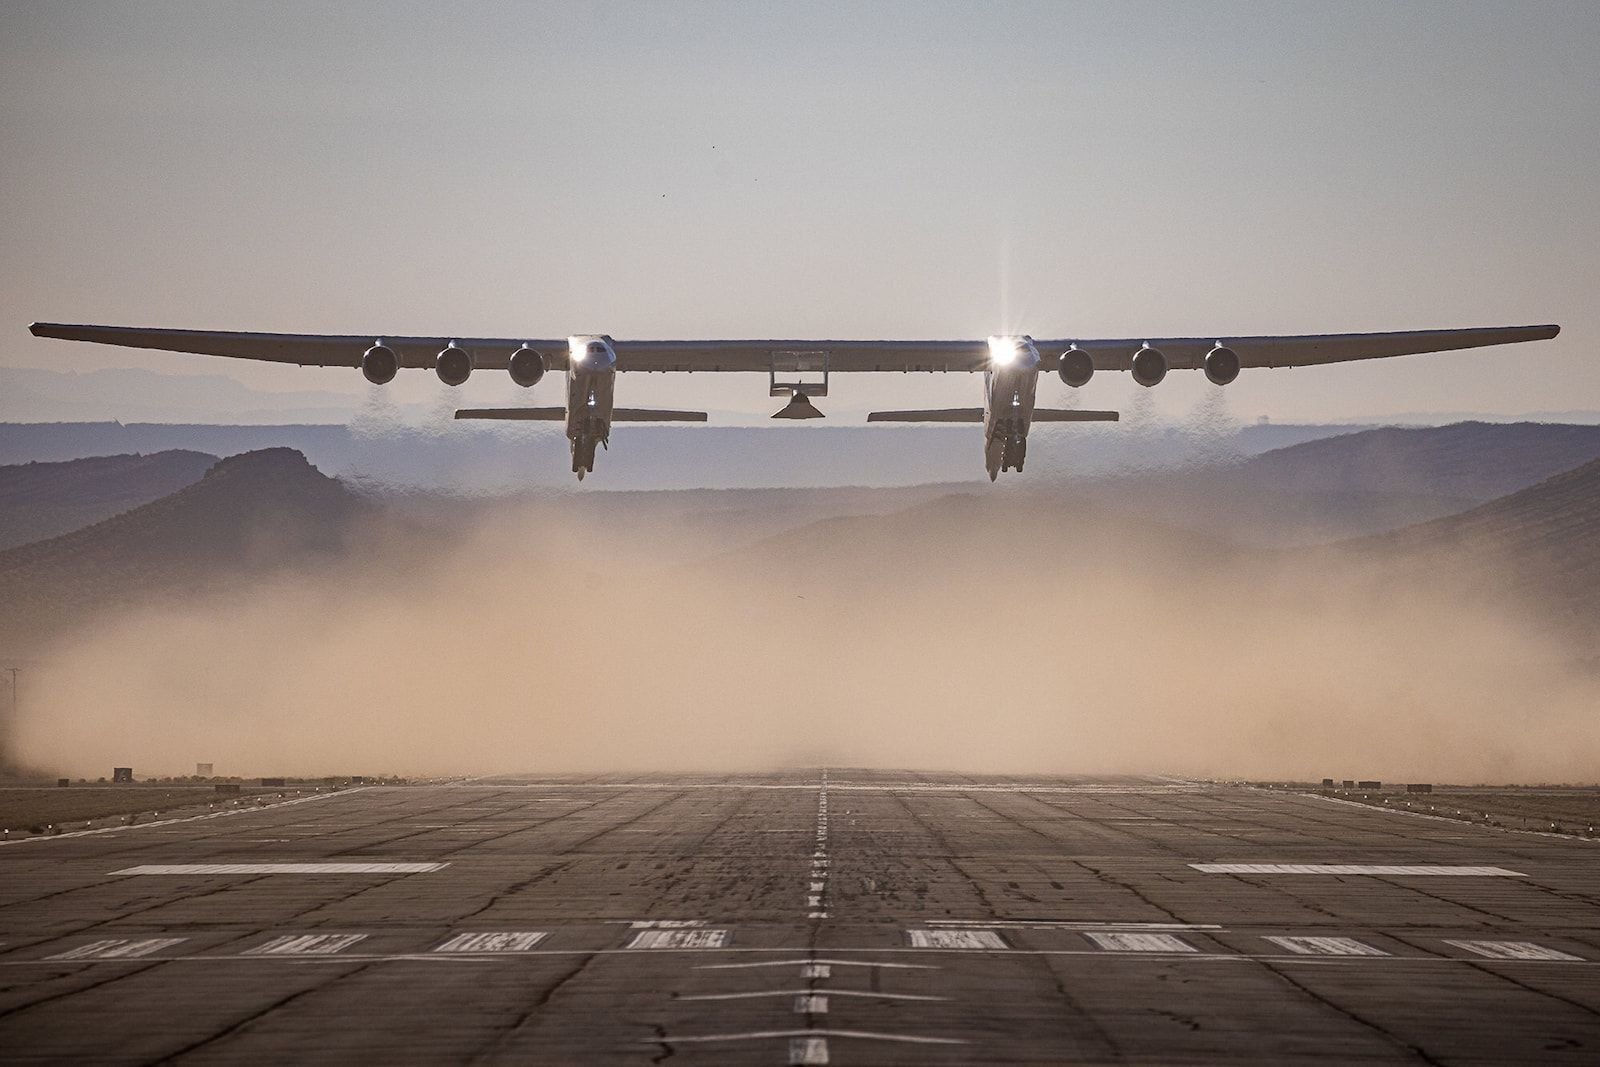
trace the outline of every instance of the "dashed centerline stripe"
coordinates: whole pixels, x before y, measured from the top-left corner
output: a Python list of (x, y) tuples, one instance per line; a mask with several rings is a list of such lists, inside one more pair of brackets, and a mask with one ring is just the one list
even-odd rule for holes
[(1491, 866), (1323, 864), (1222, 863), (1191, 863), (1187, 866), (1204, 873), (1242, 874), (1384, 875), (1399, 876), (1464, 876), (1487, 877), (1527, 877), (1522, 873)]
[(907, 930), (910, 945), (915, 948), (994, 950), (1006, 950), (1010, 947), (999, 934), (991, 930)]
[(254, 956), (322, 956), (333, 955), (365, 939), (367, 935), (359, 934), (323, 934), (319, 935), (287, 935), (276, 937), (261, 945), (247, 950), (243, 955)]
[(68, 961), (75, 960), (102, 960), (139, 958), (182, 943), (187, 939), (183, 937), (131, 939), (106, 939), (92, 942), (46, 958), (53, 960)]
[(549, 935), (541, 931), (465, 933), (456, 935), (433, 949), (434, 953), (522, 952), (530, 949)]
[(722, 929), (678, 929), (674, 930), (645, 930), (636, 935), (626, 948), (646, 950), (657, 949), (717, 949), (725, 947), (729, 941), (729, 931)]
[(1455, 940), (1446, 939), (1445, 943), (1474, 953), (1485, 958), (1508, 960), (1584, 961), (1582, 957), (1542, 946), (1532, 942), (1521, 941)]
[(392, 863), (331, 862), (321, 863), (148, 864), (112, 871), (111, 875), (258, 875), (287, 874), (407, 874), (436, 872), (448, 866), (446, 862)]
[(1352, 938), (1321, 936), (1268, 936), (1264, 939), (1297, 954), (1306, 955), (1349, 956), (1387, 956), (1387, 952)]
[(1171, 952), (1192, 953), (1197, 950), (1193, 946), (1173, 935), (1167, 934), (1100, 932), (1088, 932), (1083, 935), (1104, 950), (1118, 952)]

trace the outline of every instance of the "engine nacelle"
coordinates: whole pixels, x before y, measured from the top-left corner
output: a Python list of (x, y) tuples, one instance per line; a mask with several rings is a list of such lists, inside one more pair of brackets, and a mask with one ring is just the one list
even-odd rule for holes
[(399, 368), (398, 357), (393, 350), (380, 344), (375, 344), (364, 352), (360, 365), (363, 375), (369, 382), (379, 385), (386, 384), (394, 379)]
[(525, 345), (512, 354), (508, 363), (508, 370), (512, 379), (516, 384), (525, 388), (534, 386), (543, 378), (546, 369), (544, 359), (539, 352)]
[(452, 341), (448, 346), (437, 354), (435, 362), (436, 373), (441, 381), (450, 386), (459, 386), (467, 380), (473, 370), (473, 361), (471, 355)]
[(1237, 378), (1241, 367), (1240, 360), (1236, 352), (1225, 346), (1219, 344), (1207, 354), (1204, 360), (1204, 373), (1209, 381), (1219, 386), (1227, 385)]
[(1076, 388), (1086, 385), (1094, 373), (1093, 357), (1083, 350), (1073, 346), (1061, 354), (1058, 372), (1061, 379), (1068, 386)]
[(1168, 360), (1161, 351), (1146, 344), (1134, 354), (1131, 363), (1132, 376), (1137, 383), (1145, 387), (1152, 387), (1160, 383), (1166, 375), (1169, 368)]

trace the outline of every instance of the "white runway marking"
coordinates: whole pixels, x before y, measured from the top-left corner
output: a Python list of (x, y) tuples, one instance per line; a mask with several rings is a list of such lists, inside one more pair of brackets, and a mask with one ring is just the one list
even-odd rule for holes
[(779, 1038), (795, 1038), (814, 1039), (834, 1037), (929, 1045), (966, 1045), (968, 1041), (961, 1039), (850, 1030), (824, 1029), (788, 1029), (724, 1034), (669, 1036), (641, 1039), (641, 1044), (662, 1045), (733, 1042)]
[(997, 950), (1009, 949), (1009, 945), (993, 930), (907, 930), (910, 945), (915, 948)]
[(788, 1063), (792, 1067), (814, 1067), (814, 1065), (826, 1065), (830, 1063), (827, 1041), (822, 1037), (807, 1036), (790, 1038)]
[[(730, 1001), (778, 997), (797, 996), (817, 992), (811, 989), (776, 989), (770, 990), (728, 993), (683, 995), (677, 998), (682, 1001)], [(851, 998), (932, 1002), (946, 1001), (951, 998), (940, 996), (863, 991), (835, 990), (826, 990), (829, 995)]]
[(836, 958), (814, 959), (795, 958), (781, 960), (697, 965), (696, 969), (744, 969), (774, 967), (787, 967), (797, 965), (813, 966), (820, 965), (866, 967), (879, 967), (895, 969), (920, 969), (925, 970), (940, 969), (937, 965), (840, 959)]
[(646, 930), (636, 935), (626, 948), (631, 949), (718, 949), (726, 946), (730, 935), (726, 929), (696, 929), (692, 930)]
[(333, 955), (365, 939), (367, 935), (357, 934), (322, 934), (318, 935), (286, 935), (276, 937), (261, 945), (246, 951), (243, 955), (256, 956), (324, 956)]
[(112, 875), (259, 875), (282, 874), (401, 874), (428, 873), (444, 869), (448, 863), (348, 863), (331, 862), (327, 863), (263, 863), (142, 865), (111, 872)]
[(801, 977), (809, 979), (826, 979), (831, 977), (831, 966), (824, 964), (807, 964), (802, 967), (801, 972)]
[(433, 949), (437, 953), (518, 952), (525, 952), (547, 937), (547, 932), (516, 932), (463, 933), (456, 935)]
[(798, 1014), (828, 1014), (828, 996), (819, 994), (807, 993), (796, 997), (794, 1002), (793, 1011)]
[(1115, 930), (1223, 930), (1221, 924), (1207, 923), (1146, 922), (1109, 922), (1030, 920), (930, 920), (925, 923), (931, 927), (949, 927), (995, 929), (1013, 928), (1024, 929)]
[(1167, 934), (1097, 932), (1088, 932), (1084, 935), (1101, 948), (1109, 951), (1122, 952), (1171, 952), (1194, 953), (1196, 948), (1173, 935)]
[(707, 924), (705, 920), (637, 920), (629, 924), (632, 929), (686, 929), (703, 927)]
[(1522, 873), (1491, 866), (1401, 865), (1323, 864), (1259, 864), (1191, 863), (1187, 865), (1204, 873), (1245, 874), (1381, 875), (1416, 876), (1527, 877)]
[(1337, 956), (1384, 956), (1390, 954), (1352, 938), (1316, 936), (1267, 936), (1266, 940), (1297, 954)]
[(171, 938), (127, 939), (108, 939), (96, 941), (46, 958), (52, 960), (99, 960), (140, 958), (184, 942), (186, 937)]
[(1461, 948), (1487, 958), (1509, 960), (1560, 960), (1584, 962), (1581, 957), (1525, 941), (1445, 940), (1447, 944)]

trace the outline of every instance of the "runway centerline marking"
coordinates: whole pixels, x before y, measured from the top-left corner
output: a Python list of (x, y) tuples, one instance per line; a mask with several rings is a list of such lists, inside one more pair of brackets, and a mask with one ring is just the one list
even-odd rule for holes
[(805, 993), (796, 997), (793, 1006), (793, 1012), (797, 1014), (827, 1014), (829, 1010), (828, 995)]
[(265, 943), (248, 950), (243, 955), (252, 956), (327, 956), (336, 954), (367, 938), (365, 934), (308, 934), (304, 935), (284, 935), (273, 938)]
[(55, 961), (130, 959), (143, 957), (184, 942), (184, 936), (163, 938), (133, 939), (106, 939), (95, 941), (46, 958)]
[(1390, 954), (1353, 938), (1321, 936), (1268, 936), (1264, 939), (1297, 954), (1332, 956), (1385, 956)]
[(506, 932), (465, 933), (458, 934), (432, 949), (436, 953), (526, 952), (548, 936), (547, 932), (539, 931)]
[(662, 929), (640, 931), (626, 947), (630, 950), (683, 949), (721, 949), (729, 943), (729, 932), (724, 929)]
[(1460, 940), (1448, 940), (1444, 943), (1469, 951), (1486, 958), (1505, 960), (1585, 961), (1581, 957), (1526, 941)]
[(1527, 877), (1522, 873), (1491, 866), (1321, 864), (1228, 863), (1189, 863), (1189, 867), (1205, 873), (1240, 874), (1376, 875), (1412, 876)]
[(913, 948), (976, 950), (1006, 950), (1011, 948), (999, 934), (991, 930), (968, 930), (914, 929), (907, 931), (909, 942)]
[(1085, 932), (1084, 936), (1102, 949), (1114, 952), (1129, 952), (1192, 953), (1197, 950), (1190, 944), (1171, 934), (1112, 932)]
[(345, 863), (329, 862), (325, 863), (231, 863), (195, 864), (146, 864), (110, 872), (112, 876), (135, 875), (250, 875), (294, 874), (404, 874), (429, 873), (444, 869), (449, 864), (442, 862), (412, 863), (351, 862)]

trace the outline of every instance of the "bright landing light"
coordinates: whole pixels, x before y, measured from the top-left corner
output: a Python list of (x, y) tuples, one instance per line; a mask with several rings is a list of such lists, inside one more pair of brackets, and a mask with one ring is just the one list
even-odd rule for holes
[(1014, 339), (1006, 337), (992, 336), (988, 338), (991, 364), (995, 366), (1008, 366), (1017, 360), (1019, 352), (1019, 345)]

